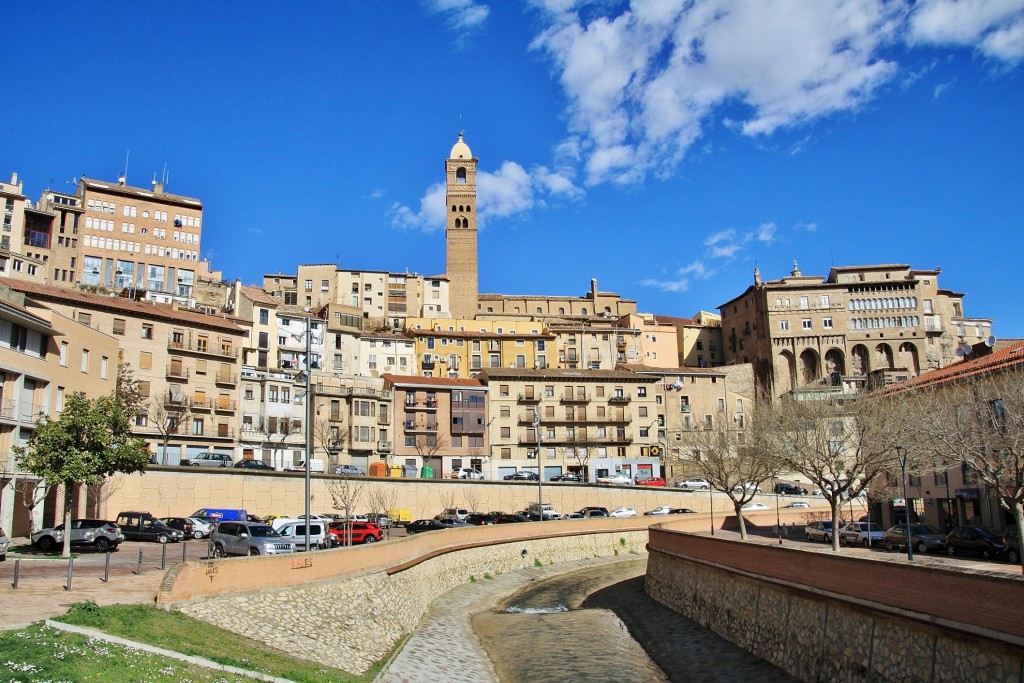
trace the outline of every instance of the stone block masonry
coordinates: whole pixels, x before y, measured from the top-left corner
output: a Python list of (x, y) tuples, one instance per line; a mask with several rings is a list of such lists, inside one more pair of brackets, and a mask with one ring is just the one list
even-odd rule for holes
[[(469, 547), (444, 544), (457, 536), (448, 532), (432, 532), (434, 548), (424, 546), (420, 554), (399, 565), (298, 585), (235, 593), (222, 593), (169, 605), (199, 619), (308, 660), (360, 674), (388, 655), (401, 640), (410, 635), (432, 602), (450, 590), (471, 580), (521, 570), (538, 562), (547, 565), (583, 559), (645, 552), (647, 529), (626, 529), (593, 533), (575, 531), (551, 537), (490, 542)], [(174, 582), (198, 580), (208, 571), (246, 566), (247, 571), (258, 574), (262, 566), (304, 558), (297, 556), (290, 558), (245, 558), (189, 563), (195, 571), (169, 574), (164, 593), (189, 594)], [(325, 553), (341, 558), (365, 549), (355, 548)], [(245, 590), (245, 582), (235, 581), (234, 590)], [(381, 551), (382, 546), (364, 548), (370, 551)], [(203, 592), (198, 586), (193, 594)]]

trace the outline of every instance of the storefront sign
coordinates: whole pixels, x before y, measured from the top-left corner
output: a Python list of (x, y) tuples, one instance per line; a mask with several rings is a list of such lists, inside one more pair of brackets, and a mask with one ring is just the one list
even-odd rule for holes
[(959, 489), (959, 488), (955, 490), (955, 497), (959, 499), (974, 500), (980, 499), (980, 493), (978, 488), (971, 488)]

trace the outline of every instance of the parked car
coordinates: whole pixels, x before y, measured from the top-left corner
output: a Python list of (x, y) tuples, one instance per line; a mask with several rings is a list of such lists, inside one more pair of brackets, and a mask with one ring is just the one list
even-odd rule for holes
[(406, 526), (406, 530), (407, 534), (413, 534), (436, 530), (440, 530), (448, 528), (435, 519), (421, 519), (408, 523)]
[(520, 514), (512, 513), (510, 514), (503, 514), (497, 517), (497, 524), (518, 523), (531, 521), (527, 516)]
[[(72, 520), (71, 527), (71, 546), (92, 546), (100, 553), (116, 550), (118, 545), (124, 541), (125, 537), (114, 521), (87, 519)], [(47, 552), (63, 544), (64, 538), (65, 525), (61, 524), (55, 527), (43, 529), (31, 535), (31, 542), (43, 552)]]
[(667, 515), (670, 514), (672, 509), (671, 506), (661, 506), (652, 510), (646, 511), (643, 516)]
[(610, 517), (614, 517), (618, 518), (627, 517), (637, 517), (638, 515), (635, 509), (631, 507), (619, 507), (607, 514)]
[(810, 523), (805, 526), (805, 536), (808, 541), (822, 541), (825, 543), (831, 543), (834, 536), (833, 528), (833, 524), (831, 520), (818, 520)]
[(598, 509), (590, 509), (582, 516), (587, 519), (596, 518), (605, 518), (609, 516), (608, 512)]
[(348, 545), (365, 544), (383, 541), (383, 532), (377, 525), (367, 522), (347, 522), (340, 521), (330, 523), (328, 528), (330, 533), (334, 536), (339, 545), (345, 545), (348, 538)]
[(548, 481), (557, 482), (584, 483), (584, 479), (580, 474), (571, 472), (564, 473), (552, 476)]
[(502, 480), (509, 481), (537, 481), (540, 476), (536, 473), (528, 471), (518, 471), (504, 476)]
[(884, 538), (884, 531), (878, 526), (869, 522), (853, 522), (843, 526), (839, 533), (839, 537), (840, 545), (862, 545), (866, 547), (871, 546), (879, 546)]
[[(276, 519), (271, 526), (283, 539), (294, 543), (296, 552), (306, 550), (307, 524), (306, 519)], [(308, 524), (309, 549), (327, 549), (331, 544), (331, 536), (327, 528), (327, 520), (311, 519)]]
[(609, 511), (606, 507), (598, 506), (588, 506), (579, 510), (578, 513), (582, 516), (580, 517), (585, 517), (588, 512), (592, 510), (597, 510), (603, 512), (607, 516)]
[(212, 533), (216, 526), (216, 520), (212, 518), (191, 516), (188, 519), (192, 521), (193, 525), (193, 532), (196, 538), (208, 538)]
[(159, 520), (171, 528), (182, 531), (185, 538), (201, 538), (202, 536), (196, 534), (194, 524), (190, 518), (182, 517), (166, 517)]
[(774, 493), (782, 495), (807, 495), (809, 490), (797, 484), (784, 482), (777, 482), (773, 488)]
[(0, 562), (5, 561), (10, 542), (8, 538), (2, 528), (0, 528)]
[[(570, 512), (563, 515), (562, 519), (584, 519), (585, 515), (581, 513), (577, 512)], [(528, 521), (530, 521), (528, 517)]]
[(375, 524), (382, 529), (386, 529), (393, 526), (393, 521), (390, 516), (384, 513), (367, 513), (366, 516), (368, 522)]
[(946, 553), (951, 556), (962, 555), (977, 555), (986, 560), (1005, 556), (1006, 550), (1001, 539), (985, 529), (967, 526), (959, 526), (950, 531), (946, 538)]
[(474, 468), (460, 468), (454, 472), (454, 478), (476, 480), (484, 480), (485, 476), (478, 470)]
[[(936, 528), (921, 524), (910, 524), (910, 540), (915, 550), (921, 553), (945, 551), (946, 541), (946, 535)], [(907, 524), (896, 524), (884, 532), (881, 545), (890, 551), (905, 548), (908, 542)]]
[(812, 507), (808, 502), (792, 502), (784, 506), (786, 508), (799, 508), (804, 509)]
[(739, 493), (743, 492), (744, 490), (749, 492), (760, 493), (762, 492), (761, 488), (758, 483), (754, 482), (745, 482), (745, 483), (734, 486), (733, 489), (734, 492)]
[(661, 477), (648, 477), (643, 479), (639, 479), (636, 484), (641, 486), (658, 487), (665, 487), (666, 485), (665, 479)]
[(612, 485), (632, 485), (633, 481), (630, 477), (619, 472), (602, 477), (598, 477), (595, 481), (599, 484)]
[(536, 519), (551, 520), (556, 520), (561, 518), (561, 513), (550, 504), (546, 504), (530, 503), (525, 510), (525, 514), (532, 519)]
[(178, 542), (184, 539), (184, 534), (179, 530), (171, 528), (147, 512), (138, 512), (130, 511), (119, 513), (116, 522), (126, 540), (153, 541), (163, 544), (170, 542)]
[(275, 471), (274, 467), (260, 460), (254, 459), (245, 459), (235, 462), (233, 468), (249, 469), (265, 471)]
[(1012, 563), (1018, 564), (1021, 563), (1021, 544), (1019, 535), (1016, 526), (1009, 526), (1006, 530), (1003, 536), (1003, 542), (1006, 552), (1007, 559)]
[(334, 467), (334, 474), (344, 476), (365, 476), (365, 471), (361, 468), (348, 464), (344, 464)]
[[(312, 458), (309, 460), (310, 472), (325, 472), (324, 462), (322, 459)], [(307, 464), (306, 460), (300, 460), (292, 466), (285, 468), (285, 471), (292, 472), (306, 472)]]
[(766, 504), (758, 502), (750, 502), (744, 505), (740, 508), (745, 511), (754, 511), (767, 510), (771, 508)]
[(448, 508), (442, 511), (437, 517), (439, 519), (444, 517), (455, 518), (461, 521), (465, 520), (471, 512), (467, 508), (456, 507), (454, 508)]
[(256, 524), (240, 521), (226, 521), (218, 524), (210, 539), (214, 557), (222, 557), (226, 555), (274, 555), (295, 553), (296, 549), (295, 543), (281, 537), (277, 531), (267, 524)]
[(180, 464), (184, 466), (213, 467), (228, 468), (233, 466), (233, 462), (230, 454), (215, 452), (201, 452), (190, 458), (181, 459)]
[(701, 479), (686, 479), (688, 480), (678, 481), (674, 483), (674, 487), (695, 490), (710, 490), (710, 484), (708, 481)]
[(443, 527), (450, 528), (468, 527), (473, 526), (468, 523), (456, 517), (440, 517), (436, 519)]
[(472, 513), (466, 517), (464, 521), (469, 524), (474, 526), (493, 525), (497, 523), (497, 516), (484, 513)]

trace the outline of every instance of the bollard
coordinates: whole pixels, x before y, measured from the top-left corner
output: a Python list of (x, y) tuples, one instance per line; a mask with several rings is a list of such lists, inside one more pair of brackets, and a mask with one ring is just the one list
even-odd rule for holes
[(105, 553), (105, 562), (104, 573), (102, 581), (105, 583), (109, 583), (109, 575), (110, 557), (111, 553)]
[(161, 556), (160, 569), (163, 570), (165, 569), (167, 544), (163, 544), (161, 547)]
[(20, 566), (20, 559), (16, 559), (14, 562), (14, 571), (12, 585), (12, 589), (17, 589), (18, 585), (19, 574)]
[(65, 589), (67, 591), (72, 591), (73, 569), (73, 557), (68, 559), (67, 582)]
[(143, 549), (139, 548), (139, 553), (137, 569), (136, 574), (141, 576), (142, 571)]
[(183, 549), (182, 557), (182, 561), (183, 563), (187, 561), (187, 552), (188, 544), (184, 543), (182, 543), (182, 551)]

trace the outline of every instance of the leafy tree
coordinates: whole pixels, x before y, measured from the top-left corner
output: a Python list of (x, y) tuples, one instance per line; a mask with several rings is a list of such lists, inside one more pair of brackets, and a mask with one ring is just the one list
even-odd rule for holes
[[(66, 530), (70, 531), (75, 489), (78, 484), (99, 484), (114, 473), (133, 473), (145, 470), (149, 457), (144, 441), (131, 435), (131, 410), (115, 395), (89, 399), (81, 392), (66, 397), (62, 412), (57, 420), (41, 417), (31, 438), (25, 446), (14, 446), (18, 466), (40, 477), (48, 487), (64, 485), (64, 522)], [(70, 556), (70, 533), (64, 533), (64, 556)]]
[[(686, 462), (685, 469), (706, 479), (712, 488), (726, 494), (732, 503), (740, 526), (741, 539), (748, 538), (742, 508), (753, 499), (758, 490), (757, 485), (775, 475), (775, 462), (762, 447), (764, 443), (752, 438), (752, 430), (735, 429), (726, 417), (704, 428), (681, 432), (680, 449)], [(756, 424), (755, 418), (751, 426)]]

